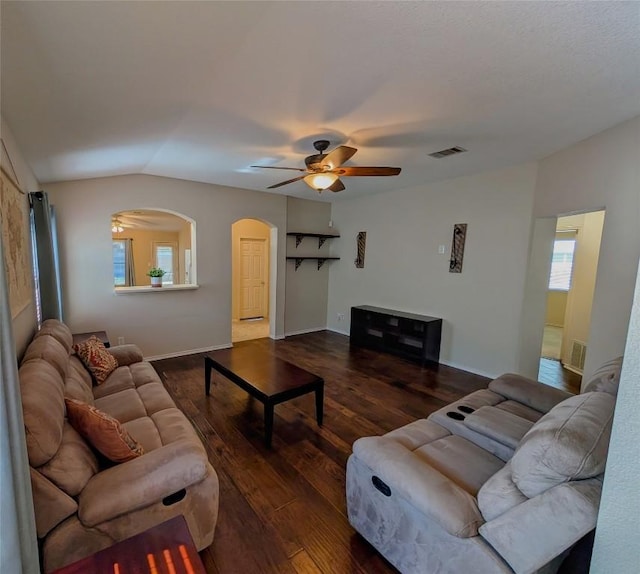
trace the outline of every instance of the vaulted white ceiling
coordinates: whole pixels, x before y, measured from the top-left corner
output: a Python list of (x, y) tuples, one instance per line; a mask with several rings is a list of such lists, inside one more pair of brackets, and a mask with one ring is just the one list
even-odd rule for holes
[[(395, 178), (344, 178), (347, 189), (339, 194), (323, 193), (321, 199), (350, 198), (434, 181), (540, 158), (640, 113), (640, 2), (181, 2), (1, 2), (2, 113), (41, 183), (128, 173), (146, 173), (258, 190), (292, 177), (294, 172), (250, 169), (255, 164), (300, 167), (319, 137), (360, 149), (348, 165), (400, 166), (403, 172)], [(302, 181), (274, 191), (300, 197), (318, 197)], [(426, 154), (455, 145), (469, 149), (467, 153), (439, 160)]]

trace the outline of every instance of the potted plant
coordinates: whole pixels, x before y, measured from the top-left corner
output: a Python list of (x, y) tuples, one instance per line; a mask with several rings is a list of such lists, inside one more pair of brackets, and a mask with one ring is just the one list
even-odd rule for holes
[(153, 267), (146, 273), (150, 278), (152, 287), (162, 287), (162, 278), (166, 272), (164, 270), (158, 267)]

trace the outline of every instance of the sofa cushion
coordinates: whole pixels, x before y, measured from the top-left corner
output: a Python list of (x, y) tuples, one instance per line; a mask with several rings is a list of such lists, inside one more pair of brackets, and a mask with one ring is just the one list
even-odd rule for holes
[(71, 425), (102, 454), (113, 462), (124, 462), (138, 457), (145, 453), (143, 447), (129, 435), (116, 419), (102, 412), (93, 406), (71, 399), (66, 399), (67, 412)]
[(148, 417), (142, 417), (123, 424), (123, 427), (129, 432), (130, 436), (142, 445), (146, 453), (150, 452), (163, 446), (163, 444), (157, 427), (152, 418)]
[(492, 391), (499, 394), (508, 399), (515, 401), (539, 412), (546, 413), (558, 404), (573, 395), (565, 391), (560, 390), (520, 375), (511, 373), (506, 373), (491, 381), (488, 388)]
[(393, 439), (409, 450), (414, 450), (426, 444), (451, 434), (445, 428), (427, 419), (419, 419), (413, 422), (385, 434), (383, 437)]
[(65, 397), (75, 399), (89, 404), (93, 404), (94, 398), (92, 391), (92, 380), (91, 376), (80, 360), (76, 355), (70, 355), (69, 360), (67, 374), (65, 380)]
[(93, 388), (93, 393), (95, 400), (127, 389), (135, 389), (135, 386), (131, 372), (130, 367), (126, 366), (119, 366), (115, 370), (110, 373), (103, 383)]
[(512, 474), (511, 463), (507, 462), (505, 466), (488, 479), (480, 489), (477, 496), (478, 504), (483, 516), (486, 521), (492, 520), (512, 508), (529, 499), (517, 488), (512, 479)]
[(128, 389), (115, 393), (103, 397), (96, 398), (94, 404), (97, 408), (116, 419), (121, 423), (128, 422), (148, 415), (144, 404), (136, 389)]
[(75, 496), (80, 493), (88, 481), (98, 470), (98, 462), (94, 453), (86, 442), (69, 423), (65, 421), (60, 447), (54, 456), (48, 462), (41, 466), (37, 470), (70, 496)]
[(26, 439), (28, 455), (31, 466), (38, 467), (44, 464), (53, 457), (58, 450), (62, 439), (65, 409), (64, 404), (64, 383), (59, 371), (46, 360), (38, 358), (23, 363), (19, 370), (19, 374)]
[(77, 502), (58, 488), (50, 481), (37, 471), (30, 467), (30, 473), (32, 494), (36, 526), (36, 531), (38, 538), (43, 538), (56, 526), (65, 519), (77, 512), (78, 508)]
[(93, 376), (98, 384), (104, 382), (109, 375), (119, 366), (114, 356), (110, 354), (100, 339), (92, 335), (84, 342), (74, 345), (74, 349), (84, 364)]
[(51, 336), (63, 345), (67, 352), (70, 353), (73, 345), (73, 337), (71, 332), (67, 326), (59, 320), (53, 319), (47, 319), (42, 324), (40, 328), (34, 336), (34, 340), (42, 336)]
[(615, 396), (617, 395), (623, 359), (622, 355), (602, 365), (592, 376), (588, 383), (583, 387), (582, 392), (605, 392)]
[(511, 461), (514, 482), (523, 494), (531, 498), (538, 495), (552, 487), (567, 481), (591, 478), (601, 474), (605, 466), (615, 402), (615, 398), (607, 393), (588, 393), (571, 397), (559, 404), (539, 420), (523, 438)]
[(474, 497), (482, 485), (504, 465), (503, 461), (467, 440), (458, 436), (450, 435), (429, 443), (414, 451), (415, 455), (455, 483)]
[(52, 337), (48, 336), (42, 336), (33, 340), (29, 345), (26, 350), (22, 360), (23, 363), (35, 358), (39, 358), (43, 359), (53, 366), (60, 374), (63, 378), (67, 375), (69, 352), (59, 341)]

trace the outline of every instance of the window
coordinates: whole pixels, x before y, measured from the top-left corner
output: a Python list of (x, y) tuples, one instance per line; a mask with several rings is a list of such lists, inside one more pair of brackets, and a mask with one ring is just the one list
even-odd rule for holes
[(571, 279), (575, 246), (575, 239), (555, 239), (552, 259), (551, 272), (549, 282), (549, 290), (569, 291), (571, 284)]
[(174, 277), (176, 273), (177, 262), (176, 257), (177, 245), (173, 243), (163, 242), (154, 242), (155, 261), (155, 265), (165, 271), (165, 274), (162, 280), (163, 284), (171, 285), (174, 284)]
[(113, 240), (113, 266), (114, 286), (126, 286), (126, 251), (125, 240)]

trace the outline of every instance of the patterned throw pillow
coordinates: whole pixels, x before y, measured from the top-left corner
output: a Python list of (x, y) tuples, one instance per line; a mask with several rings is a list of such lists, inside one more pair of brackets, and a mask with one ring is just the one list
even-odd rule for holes
[(73, 428), (89, 442), (96, 449), (111, 461), (119, 463), (134, 459), (144, 454), (144, 449), (136, 440), (131, 437), (124, 427), (114, 418), (91, 405), (72, 399), (65, 398), (68, 419)]
[(104, 382), (111, 373), (118, 367), (118, 363), (114, 356), (109, 352), (101, 341), (96, 336), (92, 336), (81, 343), (74, 345), (74, 349), (83, 363), (96, 380), (97, 384)]

